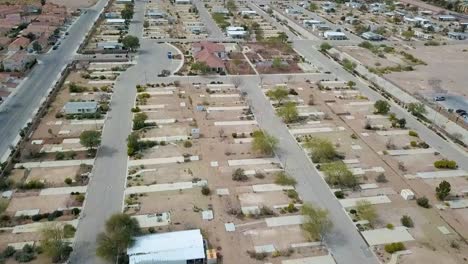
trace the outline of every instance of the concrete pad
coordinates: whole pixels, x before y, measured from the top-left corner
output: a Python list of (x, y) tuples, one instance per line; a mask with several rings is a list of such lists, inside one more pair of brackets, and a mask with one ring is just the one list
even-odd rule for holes
[(448, 204), (451, 209), (459, 209), (468, 208), (468, 199), (463, 199), (459, 200), (447, 201)]
[(186, 135), (177, 135), (175, 136), (169, 136), (155, 137), (141, 138), (142, 141), (156, 141), (160, 142), (163, 141), (168, 142), (172, 142), (188, 140), (190, 136)]
[(273, 244), (268, 244), (270, 245), (254, 246), (254, 249), (257, 254), (258, 253), (272, 253), (276, 251), (276, 249)]
[(322, 243), (320, 242), (306, 242), (302, 243), (297, 243), (291, 244), (291, 248), (298, 248), (313, 247), (317, 247), (322, 245)]
[(145, 92), (147, 91), (143, 92), (151, 95), (170, 95), (174, 94), (174, 91), (168, 90), (164, 91), (149, 91)]
[(290, 133), (294, 134), (292, 135), (300, 134), (304, 134), (321, 133), (339, 131), (343, 131), (346, 129), (343, 127), (337, 127), (331, 128), (333, 127), (318, 127), (314, 128), (302, 128), (290, 129)]
[(253, 142), (253, 138), (236, 138), (235, 140), (234, 138), (234, 143), (238, 144), (249, 143)]
[(145, 186), (136, 186), (130, 187), (125, 190), (125, 195), (141, 193), (154, 192), (172, 191), (177, 190), (189, 189), (193, 188), (198, 185), (194, 183), (190, 182), (176, 182), (178, 183), (158, 184), (151, 185)]
[(39, 194), (40, 196), (49, 195), (60, 195), (69, 194), (72, 192), (86, 193), (87, 187), (88, 186), (74, 186), (72, 187), (62, 187), (52, 188), (42, 189)]
[(284, 260), (280, 263), (285, 264), (336, 264), (335, 260), (334, 259), (331, 255), (323, 255), (325, 256), (307, 257), (305, 258), (295, 259)]
[(172, 118), (167, 118), (169, 119), (156, 119), (146, 120), (145, 123), (156, 123), (157, 125), (166, 124), (171, 124), (176, 122), (176, 119)]
[(216, 189), (217, 196), (218, 195), (228, 195), (230, 194), (229, 189), (225, 188), (219, 188), (221, 189)]
[(35, 145), (39, 145), (43, 144), (44, 140), (33, 140), (32, 139), (31, 144)]
[(445, 235), (451, 234), (451, 232), (444, 226), (439, 226), (437, 227), (440, 232)]
[(164, 104), (158, 104), (154, 105), (139, 105), (138, 107), (143, 111), (155, 109), (164, 109), (166, 105)]
[(426, 179), (442, 178), (453, 177), (461, 177), (468, 176), (468, 172), (467, 172), (463, 170), (447, 170), (443, 171), (423, 172), (416, 173), (415, 177)]
[(131, 217), (137, 220), (140, 226), (140, 227), (144, 228), (160, 226), (166, 226), (170, 224), (171, 223), (170, 214), (171, 213), (165, 212), (164, 213), (158, 214), (137, 215), (131, 216)]
[(61, 130), (57, 133), (60, 135), (65, 135), (70, 134), (71, 131), (69, 130)]
[(282, 216), (278, 217), (266, 218), (265, 221), (268, 227), (274, 227), (292, 225), (298, 225), (303, 224), (305, 220), (304, 216), (300, 215), (293, 215), (291, 216)]
[(278, 160), (274, 158), (268, 159), (264, 159), (258, 158), (260, 159), (248, 159), (232, 160), (228, 160), (228, 165), (231, 166), (238, 166), (257, 165), (270, 164), (275, 163), (279, 163), (279, 161)]
[(359, 163), (359, 159), (346, 159), (342, 161), (344, 162), (342, 163), (349, 164), (357, 164)]
[(250, 125), (256, 125), (258, 124), (257, 121), (253, 120), (244, 120), (242, 121), (220, 121), (214, 122), (214, 125), (217, 126), (233, 126)]
[(240, 96), (240, 94), (211, 94), (210, 97), (213, 98), (239, 98)]
[(374, 105), (374, 102), (370, 101), (363, 101), (365, 102), (359, 101), (361, 102), (351, 102), (347, 104), (350, 106), (363, 106)]
[(388, 119), (388, 117), (383, 115), (366, 115), (365, 117), (368, 119)]
[(345, 119), (350, 120), (354, 120), (355, 118), (355, 117), (351, 115), (347, 115), (346, 117), (345, 115)]
[(15, 226), (12, 231), (12, 233), (16, 234), (17, 233), (32, 233), (39, 232), (46, 227), (51, 223), (56, 223), (62, 226), (66, 226), (64, 225), (69, 224), (76, 228), (78, 223), (78, 219), (74, 219), (76, 220), (69, 221), (65, 221), (47, 222), (37, 222), (23, 225)]
[(236, 229), (235, 225), (233, 224), (235, 223), (225, 223), (225, 230), (228, 232), (234, 232)]
[(353, 145), (350, 147), (354, 150), (360, 150), (363, 148), (359, 145)]
[(15, 168), (22, 168), (20, 167), (29, 168), (43, 168), (56, 167), (73, 166), (77, 166), (83, 164), (89, 165), (93, 165), (94, 163), (94, 159), (89, 159), (87, 160), (73, 160), (53, 161), (35, 162), (19, 163), (15, 164)]
[(408, 135), (408, 130), (390, 130), (388, 131), (376, 131), (376, 134), (382, 136), (400, 135)]
[(38, 214), (39, 214), (40, 210), (41, 209), (31, 209), (29, 210), (22, 210), (18, 211), (15, 213), (15, 217), (24, 216), (32, 216)]
[(213, 219), (214, 219), (214, 215), (212, 210), (204, 210), (206, 211), (202, 211), (202, 218), (203, 220), (207, 220), (209, 221)]
[(95, 125), (104, 124), (105, 120), (103, 119), (101, 120), (74, 120), (70, 121), (70, 125)]
[(211, 163), (210, 161), (210, 166), (213, 167), (218, 167), (219, 165), (217, 161), (212, 161)]
[(368, 137), (370, 135), (368, 133), (364, 132), (360, 134), (364, 137)]
[(359, 185), (362, 190), (371, 189), (379, 188), (378, 187), (378, 185), (374, 183), (370, 183), (372, 184), (363, 184)]
[(294, 186), (285, 185), (271, 184), (260, 184), (258, 185), (252, 185), (252, 188), (254, 192), (270, 192), (279, 191), (290, 190), (294, 190)]
[(35, 242), (36, 241), (27, 241), (25, 242), (9, 243), (8, 246), (10, 246), (14, 248), (14, 249), (19, 251), (23, 249), (23, 247), (27, 245), (34, 246)]
[(364, 197), (356, 198), (340, 199), (339, 201), (344, 208), (355, 207), (357, 203), (357, 202), (361, 201), (365, 201), (364, 200), (369, 202), (372, 204), (378, 204), (391, 203), (391, 200), (385, 195), (380, 195), (382, 196), (378, 196)]
[(248, 106), (223, 106), (225, 107), (220, 106), (218, 107), (207, 107), (207, 111), (232, 111), (245, 110), (249, 108)]
[(387, 150), (388, 155), (393, 156), (398, 156), (413, 155), (428, 154), (432, 154), (435, 152), (437, 152), (437, 150), (432, 148), (422, 149), (422, 148), (420, 149), (410, 149), (404, 150), (406, 149), (392, 150)]
[(259, 214), (260, 212), (260, 207), (258, 206), (243, 206), (242, 205), (241, 210), (244, 215), (252, 215)]
[(80, 138), (66, 138), (68, 139), (64, 139), (62, 142), (62, 144), (79, 144), (80, 142)]
[(413, 241), (414, 239), (410, 233), (408, 232), (406, 227), (402, 226), (398, 226), (393, 229), (384, 228), (365, 231), (360, 232), (370, 246), (387, 244), (400, 242)]
[(135, 160), (131, 160), (128, 162), (128, 166), (132, 166), (149, 165), (168, 164), (175, 163), (183, 163), (185, 159), (184, 158), (183, 156), (176, 156), (178, 157), (161, 158), (147, 159)]

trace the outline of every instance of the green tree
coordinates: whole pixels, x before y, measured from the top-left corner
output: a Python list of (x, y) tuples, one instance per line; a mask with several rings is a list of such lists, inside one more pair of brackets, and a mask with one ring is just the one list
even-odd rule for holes
[(99, 234), (97, 240), (97, 245), (98, 243), (96, 254), (100, 257), (109, 261), (115, 262), (125, 253), (127, 248), (133, 245), (134, 241), (134, 237), (140, 233), (140, 228), (137, 220), (124, 213), (113, 214), (106, 222), (105, 227), (105, 232)]
[(211, 70), (211, 69), (205, 62), (199, 61), (198, 62), (192, 63), (191, 67), (191, 71), (192, 70), (198, 73), (202, 74), (206, 74), (210, 72)]
[(347, 85), (349, 88), (350, 89), (351, 89), (357, 84), (353, 81), (349, 81), (348, 80)]
[(332, 48), (332, 45), (327, 42), (323, 42), (320, 46), (320, 50), (323, 52), (327, 51)]
[(126, 4), (124, 8), (124, 9), (121, 10), (121, 17), (126, 20), (131, 20), (133, 17), (134, 13), (134, 9), (132, 4)]
[(138, 130), (143, 128), (147, 125), (145, 125), (145, 121), (146, 121), (148, 117), (146, 113), (136, 113), (133, 120), (133, 130)]
[(259, 152), (266, 155), (273, 155), (274, 152), (277, 147), (278, 141), (274, 136), (268, 134), (268, 133), (258, 130), (253, 132), (253, 137), (252, 148), (254, 151)]
[(89, 151), (92, 151), (96, 149), (101, 143), (101, 134), (99, 131), (89, 130), (87, 131), (83, 131), (80, 135), (80, 144), (87, 148), (88, 148)]
[(38, 41), (34, 41), (32, 45), (33, 50), (37, 52), (41, 52), (42, 51), (42, 47), (39, 43)]
[(138, 134), (139, 133), (133, 132), (127, 137), (127, 153), (129, 156), (133, 156), (137, 152), (139, 151), (139, 140), (140, 138)]
[(414, 38), (414, 31), (412, 30), (406, 30), (408, 31), (404, 31), (400, 34), (406, 39), (404, 40), (410, 40), (413, 36)]
[(427, 113), (427, 111), (423, 103), (411, 103), (409, 104), (408, 105), (408, 111), (414, 115), (415, 116), (420, 117)]
[(345, 58), (342, 62), (343, 63), (343, 67), (347, 70), (350, 71), (354, 71), (354, 70), (356, 67), (356, 63), (353, 62), (348, 59)]
[(346, 164), (341, 161), (323, 164), (319, 167), (322, 169), (325, 175), (325, 181), (331, 185), (339, 186), (343, 186), (351, 188), (356, 186), (357, 182), (357, 179), (347, 167)]
[(329, 213), (328, 210), (317, 207), (311, 204), (306, 204), (302, 205), (301, 211), (305, 218), (305, 222), (302, 224), (302, 228), (307, 234), (309, 240), (319, 240), (322, 242), (328, 233), (329, 233), (333, 226), (333, 224), (329, 217)]
[(277, 37), (282, 43), (286, 43), (288, 41), (288, 37), (286, 33), (284, 32), (279, 32), (277, 36)]
[(150, 24), (146, 19), (143, 24), (144, 28), (148, 28), (150, 25)]
[(450, 183), (444, 180), (444, 181), (441, 182), (437, 188), (436, 186), (436, 195), (439, 200), (445, 200), (445, 198), (449, 195), (451, 190), (451, 186)]
[(237, 6), (234, 0), (228, 0), (226, 4), (226, 8), (230, 11), (228, 12), (235, 13), (237, 10)]
[(272, 90), (269, 90), (266, 94), (271, 100), (275, 100), (276, 101), (281, 105), (283, 100), (287, 98), (289, 93), (288, 92), (285, 88), (280, 86)]
[(281, 58), (277, 57), (275, 57), (274, 59), (273, 57), (272, 66), (270, 67), (274, 68), (279, 69), (283, 67), (283, 64)]
[(285, 123), (290, 123), (294, 122), (298, 120), (299, 116), (297, 108), (296, 103), (292, 102), (288, 102), (281, 106), (277, 109), (277, 112), (278, 116), (282, 118)]
[(385, 115), (386, 114), (390, 111), (390, 105), (387, 101), (383, 100), (377, 100), (374, 104), (374, 106), (375, 112), (373, 113)]
[(122, 43), (126, 49), (130, 50), (131, 51), (135, 51), (140, 47), (140, 43), (138, 37), (130, 35), (128, 35), (123, 38)]
[(374, 223), (378, 216), (374, 206), (368, 201), (366, 200), (361, 200), (356, 203), (356, 210), (360, 219), (367, 220), (372, 224)]
[(398, 119), (398, 123), (400, 128), (405, 128), (406, 124), (406, 119), (404, 118), (400, 118), (402, 119)]
[(338, 154), (332, 142), (327, 139), (323, 138), (315, 137), (311, 137), (313, 138), (310, 138), (306, 141), (304, 146), (311, 152), (312, 161), (315, 163), (323, 163), (333, 161), (338, 155)]
[(41, 232), (42, 239), (41, 241), (41, 245), (45, 253), (51, 258), (53, 263), (62, 262), (68, 259), (70, 253), (71, 253), (72, 249), (69, 244), (65, 239), (65, 234), (64, 229), (61, 225), (57, 224), (50, 224), (45, 227)]
[(318, 9), (318, 5), (314, 3), (311, 3), (309, 6), (309, 10), (313, 12), (317, 11)]

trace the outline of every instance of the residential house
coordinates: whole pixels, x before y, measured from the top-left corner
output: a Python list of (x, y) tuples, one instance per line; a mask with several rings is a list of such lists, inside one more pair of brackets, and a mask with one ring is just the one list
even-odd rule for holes
[(191, 4), (192, 3), (191, 0), (175, 0), (175, 4)]
[(224, 45), (211, 42), (201, 42), (199, 43), (194, 43), (192, 46), (192, 53), (196, 61), (203, 62), (207, 64), (211, 69), (212, 71), (217, 72), (225, 72), (225, 60), (227, 60), (227, 56)]
[(6, 48), (12, 41), (12, 39), (8, 37), (0, 37), (0, 50)]
[(97, 112), (98, 106), (97, 102), (91, 101), (87, 101), (89, 102), (67, 102), (64, 107), (63, 110), (66, 114), (93, 114)]
[(8, 51), (11, 52), (15, 52), (24, 49), (28, 48), (27, 47), (31, 42), (29, 38), (23, 37), (19, 37), (13, 41), (8, 47)]
[(465, 40), (467, 38), (467, 34), (466, 33), (458, 32), (448, 32), (448, 35), (447, 35), (450, 39), (461, 40)]
[(248, 32), (243, 28), (245, 27), (237, 26), (230, 26), (226, 28), (226, 32), (227, 36), (232, 38), (239, 39), (246, 37)]
[[(38, 44), (40, 46), (40, 48), (39, 52), (41, 52), (45, 51), (48, 46), (48, 37), (46, 34), (42, 34), (40, 37), (35, 40), (31, 42), (27, 49), (29, 53), (30, 52), (34, 52), (37, 50), (34, 50), (34, 46)], [(35, 44), (36, 42), (37, 44)]]
[(374, 41), (380, 41), (385, 39), (382, 35), (374, 33), (375, 32), (368, 31), (370, 32), (365, 32), (361, 34), (361, 37), (367, 40)]
[(257, 12), (253, 10), (242, 10), (241, 12), (240, 10), (240, 15), (244, 17), (245, 16), (256, 16), (257, 14)]
[(315, 20), (303, 20), (303, 25), (307, 27), (313, 27), (314, 25), (323, 24), (325, 23), (323, 21)]
[(131, 247), (126, 250), (129, 258), (129, 264), (146, 264), (150, 263), (154, 264), (183, 263), (206, 263), (206, 244), (199, 228), (194, 230), (188, 230), (164, 233), (152, 234), (136, 237), (135, 241)]
[(125, 23), (125, 19), (117, 18), (108, 18), (110, 19), (106, 19), (106, 24), (113, 25), (124, 25)]
[(185, 30), (192, 33), (193, 34), (199, 34), (207, 31), (204, 23), (200, 21), (185, 21), (183, 22)]
[(96, 44), (96, 48), (99, 50), (120, 50), (124, 48), (123, 44), (118, 42), (99, 42)]
[(161, 19), (166, 17), (166, 13), (158, 10), (152, 9), (151, 9), (147, 11), (146, 16), (153, 19)]
[(432, 35), (419, 30), (414, 30), (414, 36), (417, 38), (425, 40), (429, 40), (433, 39), (433, 36)]
[(354, 25), (359, 23), (359, 19), (352, 16), (349, 16), (345, 17), (345, 23), (349, 24)]
[(436, 18), (440, 21), (450, 22), (451, 21), (457, 21), (457, 18), (455, 16), (449, 15), (440, 15)]
[(336, 8), (336, 4), (332, 2), (328, 1), (325, 2), (321, 4), (321, 9), (326, 12), (334, 12)]
[(35, 57), (31, 55), (29, 55), (26, 51), (22, 50), (20, 50), (6, 57), (3, 61), (3, 66), (5, 71), (14, 71), (23, 72), (29, 68), (33, 65), (35, 61)]
[(344, 34), (346, 33), (335, 31), (325, 31), (323, 35), (325, 39), (330, 40), (346, 40), (347, 38), (348, 37)]

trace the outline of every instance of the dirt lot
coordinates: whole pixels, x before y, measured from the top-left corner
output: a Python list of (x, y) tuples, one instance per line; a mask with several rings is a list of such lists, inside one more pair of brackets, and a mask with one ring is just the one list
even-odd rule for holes
[(6, 212), (15, 214), (16, 211), (23, 210), (36, 209), (40, 209), (40, 213), (52, 212), (60, 208), (64, 208), (70, 206), (74, 200), (68, 195), (50, 195), (48, 196), (35, 196), (13, 197), (9, 204), (8, 208), (7, 208)]
[(416, 71), (387, 74), (386, 77), (406, 90), (411, 93), (422, 93), (433, 92), (434, 88), (429, 84), (429, 80), (441, 80), (440, 88), (449, 92), (467, 97), (468, 91), (466, 88), (466, 63), (468, 60), (468, 45), (465, 44), (461, 45), (452, 45), (429, 47), (420, 46), (413, 50), (407, 51), (427, 63), (427, 66), (415, 66)]
[(75, 10), (79, 8), (84, 8), (92, 6), (98, 1), (96, 0), (50, 0), (50, 2), (61, 5), (65, 6), (70, 9)]

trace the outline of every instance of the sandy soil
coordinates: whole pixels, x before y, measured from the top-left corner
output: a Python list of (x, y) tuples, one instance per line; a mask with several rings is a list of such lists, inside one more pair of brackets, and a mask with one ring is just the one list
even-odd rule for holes
[(70, 9), (75, 10), (79, 8), (84, 8), (93, 6), (97, 1), (98, 0), (49, 0), (50, 2), (61, 5), (65, 6)]

